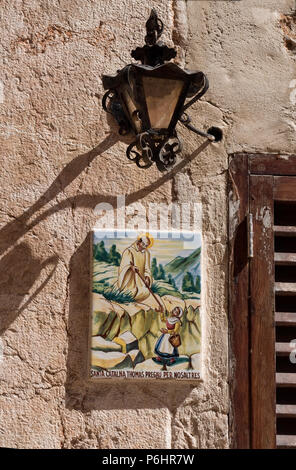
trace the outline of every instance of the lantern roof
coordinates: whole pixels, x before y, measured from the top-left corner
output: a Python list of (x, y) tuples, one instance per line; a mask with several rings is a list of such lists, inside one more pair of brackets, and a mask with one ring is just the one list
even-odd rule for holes
[(129, 79), (129, 75), (133, 72), (138, 72), (139, 75), (146, 75), (158, 77), (177, 79), (193, 82), (197, 87), (200, 83), (200, 87), (202, 87), (204, 82), (204, 76), (203, 72), (197, 71), (192, 71), (185, 69), (180, 68), (179, 66), (173, 63), (167, 63), (156, 66), (154, 66), (139, 64), (129, 64), (119, 71), (118, 71), (116, 75), (103, 75), (102, 80), (104, 89), (115, 89), (119, 86), (125, 81)]

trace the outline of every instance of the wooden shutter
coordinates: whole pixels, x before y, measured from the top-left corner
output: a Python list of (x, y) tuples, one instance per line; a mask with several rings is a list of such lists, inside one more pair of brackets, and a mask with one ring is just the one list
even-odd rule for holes
[(291, 341), (296, 339), (296, 177), (286, 177), (276, 176), (274, 180), (274, 213), (275, 221), (274, 225), (275, 253), (275, 312), (276, 334), (276, 351), (277, 361), (276, 374), (277, 396), (276, 404), (277, 424), (277, 447), (282, 448), (296, 447), (296, 364), (290, 361), (291, 347)]
[[(235, 155), (230, 166), (231, 187), (230, 198), (230, 244), (231, 248), (230, 265), (230, 337), (233, 356), (230, 369), (232, 406), (231, 412), (232, 447), (269, 448), (291, 448), (296, 446), (296, 365), (290, 359), (292, 341), (296, 338), (296, 156), (264, 155)], [(247, 225), (247, 219), (251, 220), (253, 236), (246, 240), (243, 231), (251, 232)], [(245, 261), (236, 267), (238, 258)], [(243, 256), (238, 252), (243, 249), (247, 253)], [(239, 344), (238, 333), (241, 337), (243, 344)], [(239, 208), (238, 212), (234, 212), (234, 207)], [(245, 374), (240, 369), (243, 365)]]

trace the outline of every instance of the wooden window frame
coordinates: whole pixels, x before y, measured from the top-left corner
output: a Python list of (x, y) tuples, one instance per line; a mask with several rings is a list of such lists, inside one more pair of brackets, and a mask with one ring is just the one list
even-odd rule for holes
[[(250, 240), (249, 235), (251, 229), (248, 225), (249, 215), (258, 203), (265, 207), (272, 195), (274, 177), (296, 177), (296, 155), (238, 153), (231, 156), (229, 168), (229, 284), (229, 334), (230, 356), (229, 366), (230, 386), (230, 436), (232, 448), (275, 448), (275, 387), (270, 387), (270, 380), (275, 379), (275, 339), (270, 328), (267, 334), (265, 327), (270, 326), (270, 309), (273, 309), (274, 295), (270, 280), (274, 274), (267, 272), (268, 259), (256, 256), (262, 248), (262, 243), (273, 251), (273, 220), (270, 228), (264, 233), (264, 240), (256, 235), (257, 219), (253, 217), (254, 240)], [(251, 293), (260, 302), (260, 294), (264, 299), (260, 317), (253, 315)], [(266, 283), (258, 288), (256, 276), (259, 272), (266, 277)], [(252, 362), (257, 353), (263, 361)], [(263, 366), (268, 360), (272, 361), (269, 369)], [(253, 258), (248, 257), (253, 248), (255, 254)], [(278, 183), (276, 191), (281, 191)], [(254, 197), (252, 201), (250, 197), (252, 191)], [(295, 195), (291, 195), (295, 201)]]

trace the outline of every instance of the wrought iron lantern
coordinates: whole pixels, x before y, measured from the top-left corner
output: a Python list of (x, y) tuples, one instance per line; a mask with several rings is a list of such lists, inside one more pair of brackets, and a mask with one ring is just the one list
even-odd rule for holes
[(192, 131), (211, 140), (217, 142), (222, 139), (222, 131), (218, 128), (212, 127), (206, 132), (202, 132), (190, 124), (190, 119), (185, 111), (194, 103), (203, 96), (209, 87), (208, 80), (203, 72), (184, 70), (174, 63), (169, 61), (177, 55), (175, 49), (167, 47), (158, 41), (163, 31), (163, 23), (157, 16), (156, 11), (152, 10), (146, 25), (147, 34), (145, 38), (145, 47), (137, 47), (131, 54), (134, 59), (141, 62), (127, 65), (114, 76), (103, 75), (102, 79), (104, 88), (106, 91), (102, 103), (104, 110), (112, 114), (118, 122), (120, 135), (125, 135), (132, 131), (136, 135), (136, 139), (127, 147), (127, 157), (135, 162), (140, 168), (147, 168), (155, 162), (160, 170), (164, 170), (174, 164), (176, 155), (181, 149), (181, 144), (175, 128), (178, 120)]

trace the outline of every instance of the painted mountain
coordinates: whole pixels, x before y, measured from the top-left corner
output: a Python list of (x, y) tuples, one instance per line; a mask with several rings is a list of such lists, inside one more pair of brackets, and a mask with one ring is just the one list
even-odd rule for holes
[(168, 263), (166, 264), (164, 268), (167, 275), (171, 274), (171, 275), (175, 282), (176, 286), (179, 290), (182, 290), (182, 286), (184, 277), (189, 272), (195, 280), (197, 276), (200, 276), (200, 266), (201, 248), (199, 247), (188, 256), (186, 257), (178, 256)]

